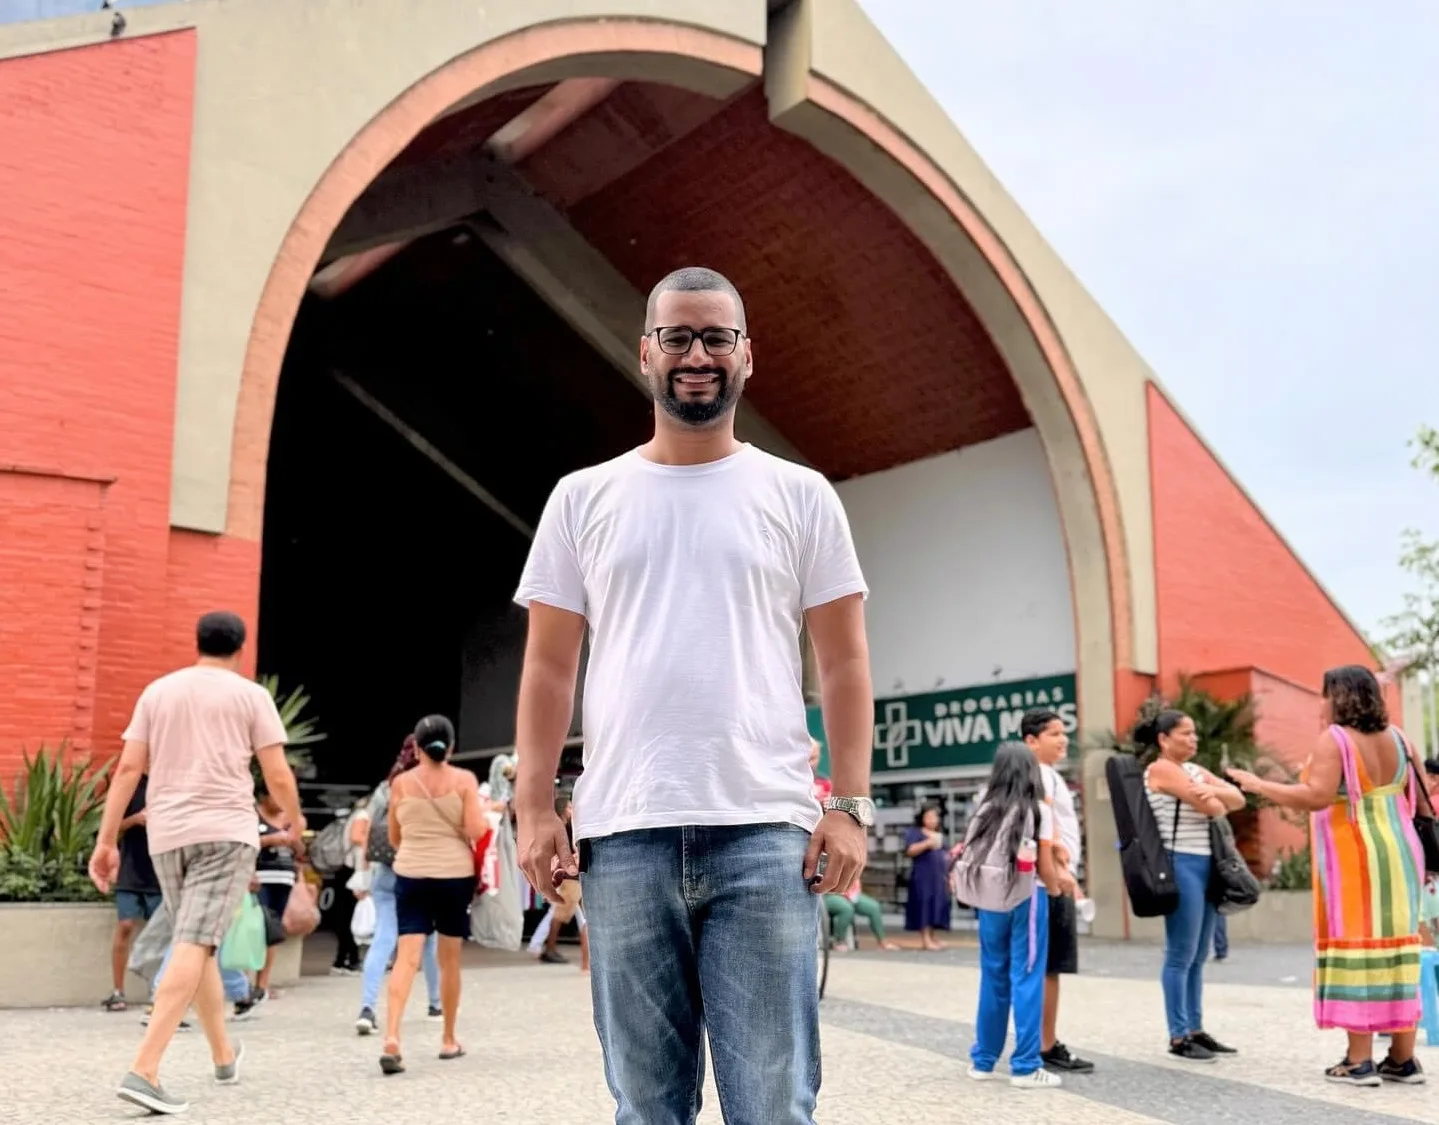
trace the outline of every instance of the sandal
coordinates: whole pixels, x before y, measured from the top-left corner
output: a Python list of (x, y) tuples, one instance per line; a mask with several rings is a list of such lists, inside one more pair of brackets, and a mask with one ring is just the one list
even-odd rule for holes
[(102, 1009), (107, 1012), (123, 1012), (127, 1010), (128, 1006), (123, 993), (117, 991), (111, 994), (102, 1004)]
[(466, 1053), (464, 1047), (458, 1043), (453, 1050), (442, 1050), (438, 1056), (440, 1060), (447, 1061), (462, 1058)]
[[(397, 1040), (387, 1040), (385, 1045), (386, 1049), (379, 1059), (380, 1068), (385, 1075), (393, 1075), (402, 1073), (405, 1069)], [(391, 1042), (396, 1043), (396, 1048), (392, 1053), (388, 1048)]]

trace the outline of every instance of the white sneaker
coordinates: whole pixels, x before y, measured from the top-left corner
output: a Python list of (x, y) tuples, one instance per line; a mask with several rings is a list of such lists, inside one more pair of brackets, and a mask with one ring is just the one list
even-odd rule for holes
[(1011, 1075), (1010, 1080), (1010, 1085), (1015, 1088), (1024, 1089), (1049, 1089), (1061, 1087), (1063, 1083), (1059, 1076), (1041, 1067), (1032, 1073), (1024, 1075)]
[(971, 1064), (967, 1072), (967, 1076), (972, 1080), (977, 1081), (992, 1081), (1002, 1079), (1003, 1076), (992, 1070), (988, 1071), (980, 1070)]

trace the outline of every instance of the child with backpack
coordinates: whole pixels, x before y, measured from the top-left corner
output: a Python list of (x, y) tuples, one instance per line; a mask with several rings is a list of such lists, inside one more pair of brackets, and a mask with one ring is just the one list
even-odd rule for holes
[(1043, 1067), (1041, 1057), (1041, 1025), (1048, 942), (1048, 896), (1075, 893), (1075, 879), (1053, 859), (1054, 828), (1052, 811), (1045, 801), (1039, 762), (1024, 744), (1006, 742), (997, 751), (990, 779), (968, 826), (963, 851), (953, 874), (960, 899), (977, 909), (981, 952), (981, 976), (975, 1041), (968, 1077), (980, 1081), (997, 1079), (995, 1067), (1004, 1047), (1012, 1008), (1017, 1039), (1010, 1060), (1010, 1085), (1023, 1089), (1059, 1088), (1061, 1079)]

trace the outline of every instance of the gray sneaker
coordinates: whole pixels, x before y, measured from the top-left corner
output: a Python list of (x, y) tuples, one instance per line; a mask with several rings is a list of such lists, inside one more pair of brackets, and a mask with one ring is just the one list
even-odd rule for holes
[(125, 1101), (145, 1109), (154, 1114), (171, 1115), (183, 1113), (189, 1108), (187, 1102), (167, 1094), (159, 1085), (153, 1085), (137, 1074), (130, 1072), (123, 1079), (117, 1091), (118, 1096)]
[(244, 1043), (237, 1039), (233, 1044), (234, 1058), (229, 1064), (215, 1064), (215, 1081), (221, 1085), (234, 1085), (238, 1083), (240, 1066), (244, 1053)]

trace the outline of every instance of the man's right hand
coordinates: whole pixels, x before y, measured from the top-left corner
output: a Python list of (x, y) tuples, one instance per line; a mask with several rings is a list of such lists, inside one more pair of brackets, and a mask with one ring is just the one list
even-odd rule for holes
[(558, 814), (551, 808), (536, 812), (519, 810), (517, 847), (519, 864), (534, 890), (552, 903), (559, 904), (563, 901), (554, 883), (554, 871), (558, 869), (573, 875), (578, 875), (577, 865), (570, 849), (564, 825)]
[(103, 894), (109, 894), (118, 877), (120, 862), (119, 850), (114, 843), (97, 842), (88, 865), (88, 873), (96, 888)]

